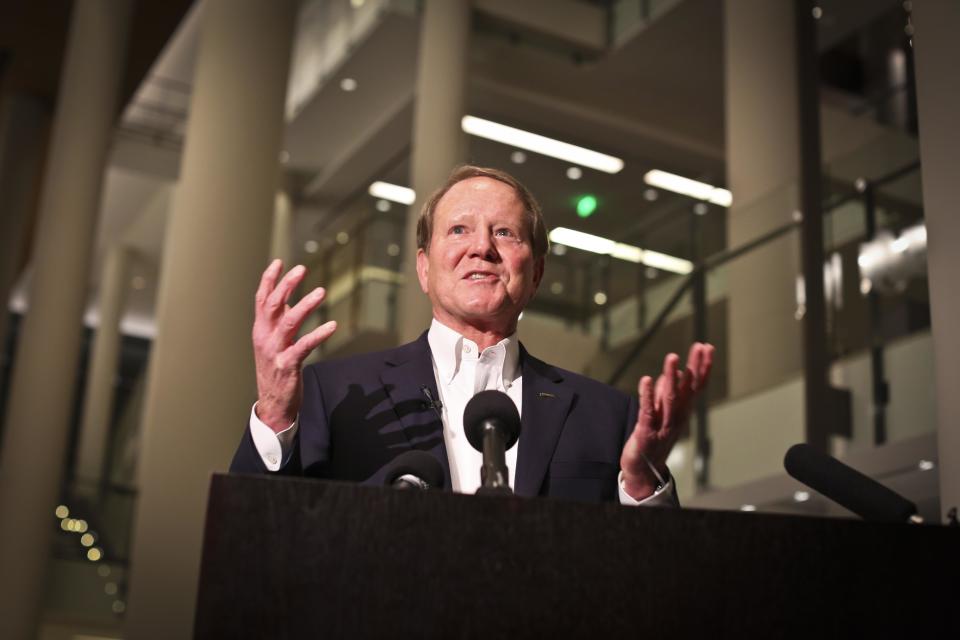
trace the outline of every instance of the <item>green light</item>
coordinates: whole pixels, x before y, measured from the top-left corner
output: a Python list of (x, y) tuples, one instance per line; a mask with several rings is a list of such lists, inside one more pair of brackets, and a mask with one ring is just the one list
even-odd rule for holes
[(582, 218), (586, 218), (592, 215), (596, 211), (598, 204), (596, 197), (592, 195), (584, 195), (577, 200), (576, 207), (577, 215)]

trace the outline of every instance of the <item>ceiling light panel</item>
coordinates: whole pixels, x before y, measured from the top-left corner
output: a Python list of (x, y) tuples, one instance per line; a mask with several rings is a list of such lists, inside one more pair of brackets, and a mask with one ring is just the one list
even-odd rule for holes
[(368, 189), (368, 193), (373, 197), (387, 200), (409, 206), (415, 202), (416, 198), (416, 194), (414, 190), (408, 187), (378, 181), (371, 184)]
[(619, 243), (609, 239), (563, 227), (557, 227), (550, 232), (549, 237), (551, 242), (573, 248), (602, 255), (607, 255), (619, 259), (656, 268), (665, 271), (685, 275), (693, 271), (693, 263), (687, 260), (623, 243)]
[(644, 176), (644, 182), (651, 186), (660, 188), (725, 207), (729, 207), (732, 203), (732, 195), (729, 190), (716, 187), (712, 185), (660, 170), (650, 170)]
[(468, 134), (491, 140), (517, 148), (523, 149), (596, 170), (611, 174), (617, 173), (623, 169), (624, 163), (622, 159), (540, 135), (473, 116), (467, 115), (462, 118), (462, 130)]

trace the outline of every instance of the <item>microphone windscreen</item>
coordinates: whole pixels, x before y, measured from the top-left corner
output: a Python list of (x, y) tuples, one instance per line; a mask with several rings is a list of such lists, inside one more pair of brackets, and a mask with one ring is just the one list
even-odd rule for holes
[(796, 444), (787, 451), (784, 460), (784, 467), (791, 476), (868, 521), (891, 522), (907, 522), (916, 512), (915, 504), (874, 480), (834, 458), (818, 451), (807, 444)]
[(388, 466), (384, 482), (388, 486), (392, 486), (397, 479), (405, 475), (412, 475), (426, 482), (430, 488), (442, 489), (445, 485), (443, 468), (436, 457), (424, 451), (416, 450), (409, 450), (396, 457)]
[(520, 416), (516, 406), (507, 394), (496, 390), (487, 390), (480, 392), (473, 396), (464, 409), (463, 422), (466, 435), (469, 442), (478, 451), (483, 451), (483, 425), (485, 421), (491, 420), (500, 424), (504, 428), (505, 449), (510, 449), (516, 442), (520, 433)]

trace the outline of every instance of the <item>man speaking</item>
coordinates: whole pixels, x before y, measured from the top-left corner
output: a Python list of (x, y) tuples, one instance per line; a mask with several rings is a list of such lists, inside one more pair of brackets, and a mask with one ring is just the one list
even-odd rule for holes
[(526, 352), (516, 336), (518, 318), (540, 285), (549, 242), (542, 212), (532, 194), (512, 176), (495, 169), (460, 166), (426, 203), (418, 221), (416, 262), (419, 283), (432, 305), (433, 321), (418, 340), (390, 350), (302, 367), (305, 357), (337, 329), (331, 321), (296, 339), (301, 323), (323, 302), (325, 290), (316, 288), (291, 307), (286, 302), (306, 274), (300, 265), (283, 275), (279, 259), (265, 270), (256, 294), (253, 334), (259, 396), (230, 470), (241, 472), (270, 472), (381, 484), (388, 463), (406, 450), (417, 449), (435, 454), (455, 492), (474, 493), (480, 484), (481, 455), (465, 439), (463, 409), (476, 392), (493, 389), (506, 393), (518, 408), (522, 426), (519, 441), (505, 453), (510, 484), (518, 495), (558, 497), (594, 501), (619, 499), (622, 504), (671, 505), (678, 503), (665, 459), (688, 421), (693, 399), (708, 382), (713, 356), (711, 344), (693, 344), (683, 371), (676, 354), (667, 355), (657, 381), (645, 375), (639, 382), (639, 402), (606, 385), (550, 365)]

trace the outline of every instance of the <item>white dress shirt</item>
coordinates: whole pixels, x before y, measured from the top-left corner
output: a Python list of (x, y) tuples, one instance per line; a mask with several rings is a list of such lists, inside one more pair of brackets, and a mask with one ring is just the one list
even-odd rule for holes
[[(496, 390), (506, 393), (517, 407), (518, 413), (522, 411), (522, 378), (519, 366), (519, 344), (515, 334), (480, 352), (477, 344), (434, 319), (427, 336), (432, 355), (434, 373), (442, 405), (444, 443), (448, 454), (452, 487), (454, 491), (462, 493), (475, 493), (480, 486), (480, 469), (482, 465), (482, 453), (473, 448), (467, 440), (463, 424), (463, 413), (466, 405), (476, 393), (486, 390)], [(510, 486), (514, 487), (518, 443), (505, 452)]]
[[(481, 352), (475, 343), (434, 319), (427, 336), (432, 356), (433, 369), (442, 405), (443, 435), (447, 453), (453, 490), (462, 493), (473, 493), (480, 487), (480, 469), (482, 465), (482, 454), (471, 446), (466, 438), (463, 425), (463, 412), (467, 403), (476, 392), (493, 389), (506, 393), (517, 406), (518, 411), (522, 416), (522, 373), (519, 363), (519, 344), (515, 333)], [(298, 425), (297, 421), (281, 432), (275, 432), (256, 417), (255, 404), (250, 417), (250, 432), (255, 445), (268, 471), (278, 471), (287, 461), (292, 451)], [(673, 504), (673, 483), (671, 478), (650, 497), (637, 501), (625, 492), (621, 473), (618, 479), (620, 503), (626, 505), (664, 506)], [(505, 452), (510, 485), (514, 487), (518, 443)]]

